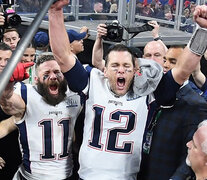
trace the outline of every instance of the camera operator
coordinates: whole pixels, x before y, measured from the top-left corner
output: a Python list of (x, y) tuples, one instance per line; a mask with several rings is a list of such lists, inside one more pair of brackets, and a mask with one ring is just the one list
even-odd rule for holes
[(107, 35), (107, 33), (106, 24), (99, 24), (97, 27), (97, 34), (95, 42), (93, 47), (92, 58), (92, 63), (94, 66), (102, 71), (104, 70), (105, 65), (105, 61), (103, 59), (103, 42), (102, 37)]
[[(121, 25), (117, 24), (117, 26), (115, 21), (111, 24), (99, 24), (97, 27), (97, 33), (96, 40), (94, 44), (92, 59), (92, 62), (94, 66), (103, 71), (105, 61), (100, 58), (101, 56), (103, 59), (103, 44), (102, 39), (107, 40), (113, 42), (120, 42), (122, 39), (123, 41), (122, 37), (123, 31), (122, 33), (120, 29)], [(154, 41), (159, 41), (163, 46), (166, 51), (167, 51), (167, 47), (165, 45), (162, 41), (161, 37), (159, 35), (159, 26), (157, 22), (155, 21), (149, 21), (148, 23), (141, 26), (136, 27), (132, 28), (128, 28), (129, 32), (132, 33), (138, 33), (146, 31), (151, 31)], [(150, 25), (151, 27), (148, 26)]]
[(0, 12), (0, 26), (3, 26), (5, 22), (5, 17), (4, 17), (2, 12)]

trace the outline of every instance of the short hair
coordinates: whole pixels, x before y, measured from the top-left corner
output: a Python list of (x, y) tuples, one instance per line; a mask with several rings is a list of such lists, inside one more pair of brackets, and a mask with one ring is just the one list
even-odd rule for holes
[(162, 42), (156, 41), (150, 41), (148, 42), (147, 43), (144, 47), (144, 51), (143, 49), (144, 53), (145, 56), (146, 52), (146, 51), (148, 47), (154, 45), (152, 46), (156, 45), (157, 46), (158, 45), (162, 48), (159, 48), (159, 50), (163, 50), (163, 52), (164, 54), (162, 55), (165, 55), (167, 51), (164, 44)]
[(120, 43), (116, 43), (118, 44), (112, 45), (110, 46), (107, 51), (105, 58), (105, 65), (106, 67), (109, 61), (109, 56), (110, 52), (114, 51), (118, 52), (122, 52), (125, 51), (129, 52), (130, 55), (131, 53), (131, 58), (133, 66), (135, 67), (135, 58), (132, 52), (129, 47), (126, 46)]
[(41, 64), (48, 61), (55, 60), (55, 58), (52, 52), (47, 52), (40, 54), (37, 59), (35, 66), (35, 69), (37, 69), (40, 65)]
[(204, 120), (198, 124), (198, 128), (202, 127), (203, 126), (207, 126), (207, 119)]
[(0, 42), (0, 50), (4, 51), (8, 51), (8, 50), (12, 52), (12, 51), (11, 47), (4, 43), (5, 42)]
[(95, 0), (94, 5), (100, 4), (104, 4), (99, 0), (97, 1), (96, 2)]
[[(201, 143), (202, 152), (203, 151), (207, 156), (207, 138), (206, 141), (205, 139), (203, 143)], [(203, 120), (203, 121), (199, 123), (198, 128), (205, 126), (207, 126), (207, 119)]]
[(203, 151), (206, 155), (207, 157), (207, 138), (206, 141), (205, 139), (203, 143), (201, 143), (202, 152)]
[(10, 32), (15, 31), (18, 35), (20, 38), (20, 35), (17, 29), (15, 28), (7, 28), (6, 30), (5, 28), (3, 35), (8, 32)]

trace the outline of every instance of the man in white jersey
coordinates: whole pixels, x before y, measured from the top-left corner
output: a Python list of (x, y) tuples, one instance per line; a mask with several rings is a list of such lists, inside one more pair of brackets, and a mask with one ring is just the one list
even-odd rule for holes
[[(180, 58), (182, 58), (182, 63), (171, 71), (165, 74), (154, 93), (147, 96), (140, 97), (132, 91), (132, 84), (135, 72), (135, 64), (133, 55), (127, 47), (121, 44), (116, 45), (110, 48), (108, 53), (105, 58), (106, 62), (104, 73), (97, 69), (88, 67), (84, 68), (74, 56), (69, 48), (69, 43), (63, 20), (63, 6), (68, 4), (69, 0), (60, 0), (51, 6), (49, 13), (49, 33), (51, 46), (52, 50), (71, 89), (78, 92), (84, 91), (88, 96), (86, 103), (86, 112), (85, 116), (83, 142), (80, 150), (79, 159), (80, 165), (79, 174), (81, 179), (88, 180), (135, 180), (139, 167), (141, 159), (142, 140), (148, 112), (148, 107), (146, 102), (152, 102), (155, 98), (158, 105), (172, 105), (175, 99), (176, 92), (188, 77), (200, 60), (200, 56), (191, 53), (190, 49), (186, 48), (184, 52)], [(60, 35), (57, 38), (56, 34)]]
[(15, 125), (19, 128), (20, 136), (20, 145), (22, 153), (23, 162), (13, 179), (49, 180), (70, 179), (72, 172), (73, 166), (71, 150), (71, 145), (74, 129), (75, 122), (81, 108), (80, 96), (67, 89), (67, 83), (52, 53), (43, 53), (38, 59), (36, 66), (36, 76), (35, 78), (36, 86), (17, 84), (13, 93), (12, 88), (7, 88), (1, 98), (2, 109), (8, 114), (14, 115), (16, 118), (15, 124), (10, 123), (12, 129)]

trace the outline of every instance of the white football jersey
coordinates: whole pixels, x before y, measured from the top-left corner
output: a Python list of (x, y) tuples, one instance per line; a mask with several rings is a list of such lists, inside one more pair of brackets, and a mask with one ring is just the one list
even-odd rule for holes
[(91, 72), (90, 79), (89, 90), (88, 94), (89, 98), (86, 102), (86, 115), (84, 125), (83, 143), (82, 143), (79, 155), (80, 166), (79, 173), (81, 179), (88, 180), (136, 180), (136, 175), (139, 170), (141, 160), (142, 142), (148, 111), (146, 101), (146, 96), (140, 97), (129, 93), (121, 97), (115, 95), (109, 90), (108, 80), (104, 76), (102, 72), (94, 68)]
[[(39, 180), (58, 180), (68, 178), (72, 173), (73, 164), (72, 161), (71, 146), (76, 119), (81, 109), (80, 100), (80, 96), (68, 90), (67, 95), (65, 100), (55, 106), (49, 105), (45, 102), (40, 94), (36, 91), (34, 87), (30, 85), (26, 85), (27, 87), (27, 102), (25, 114), (21, 121), (17, 122), (18, 127), (20, 132), (20, 138), (19, 136), (20, 146), (22, 151), (23, 161), (20, 171), (26, 179)], [(20, 89), (18, 85), (15, 92), (20, 94)]]

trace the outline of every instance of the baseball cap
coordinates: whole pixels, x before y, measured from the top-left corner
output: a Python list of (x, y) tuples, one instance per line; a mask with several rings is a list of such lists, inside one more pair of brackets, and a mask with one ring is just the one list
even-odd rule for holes
[(36, 33), (34, 37), (34, 43), (36, 47), (43, 47), (49, 44), (49, 37), (47, 33), (42, 31), (40, 31)]
[(69, 30), (67, 30), (68, 35), (70, 43), (71, 43), (76, 40), (80, 40), (84, 38), (85, 37), (87, 33), (85, 32), (79, 33), (71, 29)]
[(189, 6), (190, 5), (190, 1), (186, 0), (184, 3), (185, 7)]

